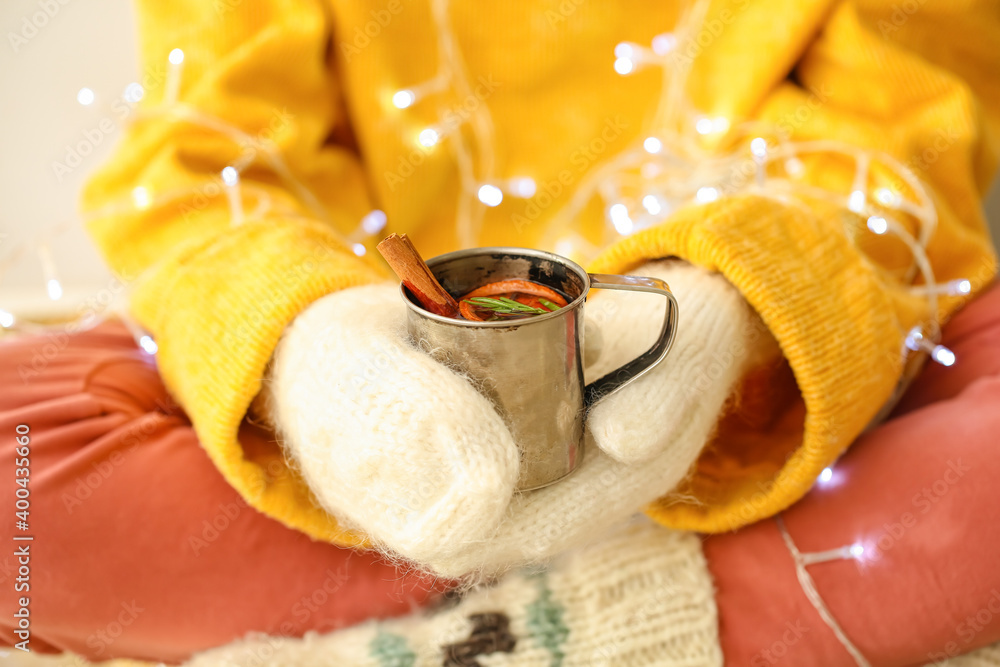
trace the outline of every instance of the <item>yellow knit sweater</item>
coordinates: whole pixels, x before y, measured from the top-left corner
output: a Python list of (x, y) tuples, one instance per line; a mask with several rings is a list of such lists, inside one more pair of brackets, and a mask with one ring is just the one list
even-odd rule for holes
[[(553, 245), (548, 225), (594, 168), (644, 138), (663, 83), (656, 67), (619, 77), (611, 66), (616, 43), (646, 44), (678, 22), (678, 3), (523, 0), (489, 3), (430, 0), (138, 0), (146, 96), (114, 159), (91, 180), (82, 201), (93, 234), (113, 269), (133, 280), (132, 313), (156, 337), (161, 375), (189, 414), (211, 461), (252, 506), (317, 538), (350, 545), (359, 541), (316, 505), (301, 478), (285, 466), (279, 444), (253, 451), (240, 447), (239, 430), (283, 328), (312, 301), (332, 291), (389, 277), (378, 262), (350, 251), (360, 220), (375, 207), (387, 212), (389, 231), (407, 231), (427, 256), (473, 244)], [(724, 274), (756, 308), (780, 345), (788, 364), (747, 378), (744, 402), (726, 418), (678, 499), (666, 498), (648, 510), (657, 521), (678, 528), (723, 532), (773, 514), (803, 496), (821, 470), (837, 458), (888, 400), (902, 373), (901, 348), (908, 329), (929, 319), (925, 300), (904, 289), (910, 258), (891, 237), (873, 237), (846, 204), (856, 169), (841, 157), (819, 153), (803, 158), (801, 181), (843, 194), (843, 203), (742, 194), (680, 209), (663, 223), (616, 242), (596, 199), (573, 220), (578, 238), (606, 249), (589, 268), (624, 273), (650, 258), (676, 256)], [(1000, 2), (982, 0), (719, 0), (712, 3), (701, 30), (676, 46), (692, 65), (685, 96), (707, 119), (758, 120), (795, 140), (830, 139), (891, 155), (912, 167), (932, 192), (939, 216), (926, 250), (938, 280), (969, 279), (975, 293), (992, 279), (996, 267), (980, 205), (1000, 148)], [(533, 198), (507, 197), (495, 208), (456, 203), (470, 163), (495, 182), (528, 175), (539, 185)], [(219, 172), (230, 163), (240, 167), (246, 222), (233, 226)], [(164, 106), (167, 54), (177, 47), (185, 53), (178, 106)], [(446, 81), (408, 108), (397, 109), (391, 95), (439, 76), (447, 61)], [(906, 197), (913, 193), (873, 164), (864, 191), (894, 186)], [(946, 296), (936, 314), (943, 322), (963, 301)], [(420, 147), (420, 132), (431, 125), (440, 131), (437, 145)], [(152, 204), (130, 206), (136, 187), (145, 188)], [(278, 161), (258, 141), (272, 141)]]

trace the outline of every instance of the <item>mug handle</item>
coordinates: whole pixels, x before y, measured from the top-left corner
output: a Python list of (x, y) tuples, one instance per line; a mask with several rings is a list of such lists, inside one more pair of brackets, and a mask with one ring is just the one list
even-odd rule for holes
[(657, 340), (647, 351), (613, 371), (587, 385), (584, 389), (584, 404), (588, 410), (599, 400), (615, 392), (650, 371), (666, 357), (674, 340), (678, 316), (678, 304), (667, 283), (657, 278), (606, 274), (590, 274), (591, 288), (645, 292), (665, 296), (668, 302), (661, 330)]

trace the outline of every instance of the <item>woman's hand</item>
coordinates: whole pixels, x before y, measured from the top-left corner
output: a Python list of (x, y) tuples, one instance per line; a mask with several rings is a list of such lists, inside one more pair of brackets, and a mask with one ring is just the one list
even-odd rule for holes
[[(634, 273), (665, 279), (680, 303), (680, 325), (671, 353), (656, 369), (595, 405), (589, 417), (587, 451), (579, 468), (563, 481), (537, 491), (515, 493), (520, 458), (511, 434), (490, 403), (464, 378), (411, 345), (405, 331), (405, 309), (395, 285), (357, 287), (328, 295), (311, 306), (292, 323), (279, 343), (265, 399), (288, 453), (323, 506), (343, 522), (368, 534), (380, 548), (411, 560), (439, 574), (454, 577), (476, 572), (493, 574), (524, 563), (541, 561), (581, 543), (671, 490), (683, 478), (713, 430), (725, 402), (760, 340), (761, 326), (736, 290), (722, 277), (679, 261), (649, 263)], [(664, 301), (652, 295), (617, 293), (603, 295), (587, 305), (586, 354), (590, 381), (642, 352), (654, 338), (662, 322)]]

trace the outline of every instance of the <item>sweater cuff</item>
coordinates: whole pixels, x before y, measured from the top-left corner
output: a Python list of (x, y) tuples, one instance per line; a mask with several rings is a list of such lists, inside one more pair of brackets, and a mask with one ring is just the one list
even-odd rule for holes
[(286, 465), (279, 443), (244, 450), (239, 441), (240, 424), (260, 386), (266, 367), (284, 328), (313, 301), (335, 290), (382, 280), (386, 277), (374, 265), (356, 257), (323, 225), (308, 220), (251, 222), (181, 248), (132, 284), (131, 313), (152, 333), (158, 345), (157, 362), (165, 384), (190, 417), (202, 445), (221, 474), (251, 506), (293, 528), (304, 531), (314, 538), (346, 545), (362, 544), (362, 539), (340, 528), (335, 519), (320, 509), (302, 478)]
[[(892, 395), (902, 371), (901, 352), (906, 331), (927, 316), (924, 300), (887, 286), (877, 267), (846, 237), (844, 213), (819, 204), (808, 209), (754, 196), (726, 198), (710, 204), (681, 210), (666, 224), (642, 231), (615, 244), (594, 261), (590, 271), (624, 274), (650, 259), (675, 256), (722, 274), (741, 292), (779, 344), (785, 358), (772, 365), (751, 371), (740, 386), (740, 398), (723, 418), (714, 439), (707, 445), (688, 481), (646, 509), (652, 518), (672, 528), (710, 532), (730, 531), (772, 515), (791, 505), (808, 491), (822, 470), (833, 462), (875, 416)], [(710, 382), (719, 369), (705, 368), (703, 381)]]

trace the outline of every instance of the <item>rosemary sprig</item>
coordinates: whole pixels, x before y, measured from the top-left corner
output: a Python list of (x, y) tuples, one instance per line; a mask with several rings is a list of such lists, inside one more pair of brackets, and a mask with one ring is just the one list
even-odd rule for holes
[(539, 302), (551, 311), (557, 310), (561, 307), (553, 302), (543, 298), (539, 298)]
[(537, 315), (546, 313), (559, 308), (555, 303), (542, 299), (538, 300), (550, 310), (548, 310), (523, 304), (507, 297), (500, 297), (496, 298), (488, 297), (475, 297), (464, 300), (472, 305), (490, 311), (495, 315)]

